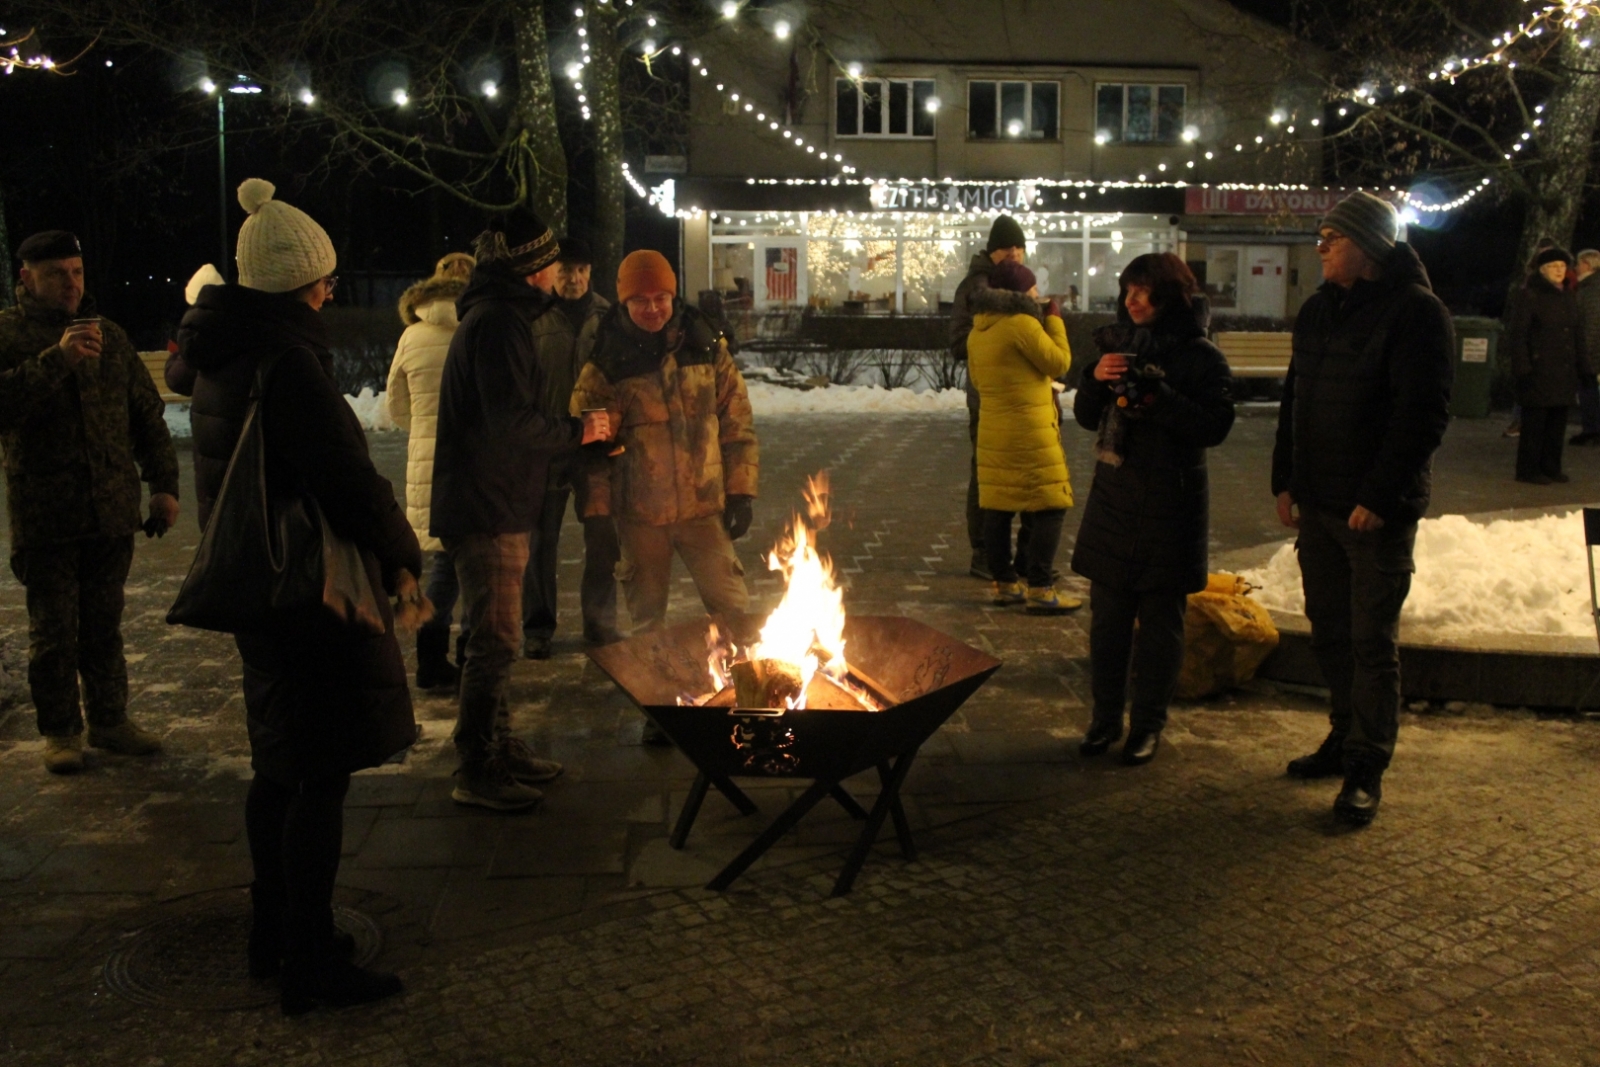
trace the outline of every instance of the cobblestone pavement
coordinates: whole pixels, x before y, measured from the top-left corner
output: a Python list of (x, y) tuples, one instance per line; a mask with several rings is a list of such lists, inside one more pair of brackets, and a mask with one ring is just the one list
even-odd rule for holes
[[(518, 664), (513, 694), (516, 728), (569, 766), (536, 814), (503, 818), (450, 803), (450, 701), (419, 697), (425, 739), (405, 765), (359, 776), (349, 800), (340, 900), (378, 919), (386, 938), (381, 963), (403, 973), (409, 993), (391, 1004), (288, 1021), (272, 1010), (201, 1012), (138, 1006), (107, 989), (103, 964), (135, 932), (191, 909), (236, 904), (249, 874), (239, 808), (248, 771), (236, 658), (227, 639), (167, 627), (162, 620), (197, 539), (191, 524), (140, 551), (130, 583), (127, 631), (136, 717), (164, 733), (169, 752), (153, 762), (103, 757), (73, 780), (45, 776), (27, 705), (0, 716), (0, 1064), (1050, 1064), (1560, 1064), (1600, 1062), (1593, 1010), (1600, 987), (1597, 727), (1502, 709), (1408, 714), (1379, 820), (1366, 832), (1342, 833), (1327, 815), (1335, 785), (1290, 783), (1282, 763), (1321, 739), (1324, 708), (1314, 697), (1260, 689), (1176, 709), (1159, 758), (1145, 769), (1078, 759), (1072, 746), (1085, 722), (1086, 618), (1034, 618), (990, 608), (970, 577), (960, 505), (966, 474), (965, 425), (960, 419), (834, 417), (765, 423), (763, 498), (743, 552), (758, 600), (774, 603), (778, 587), (759, 564), (808, 472), (831, 469), (838, 518), (825, 537), (851, 583), (846, 605), (858, 613), (908, 614), (995, 653), (1006, 665), (922, 751), (905, 791), (922, 855), (910, 864), (880, 844), (849, 898), (826, 896), (856, 826), (835, 805), (822, 805), (727, 894), (698, 889), (760, 826), (713, 794), (682, 853), (665, 842), (693, 772), (679, 755), (639, 745), (640, 718), (562, 633), (553, 661)], [(1511, 450), (1495, 423), (1457, 423), (1440, 459), (1439, 498), (1450, 511), (1568, 504), (1600, 496), (1600, 454), (1574, 450), (1574, 484), (1538, 494), (1509, 480)], [(1254, 415), (1213, 458), (1217, 550), (1276, 539), (1263, 481), (1272, 420)], [(0, 585), (0, 642), (24, 630), (20, 591)], [(563, 618), (575, 618), (577, 527), (568, 525)], [(1080, 504), (1087, 492), (1088, 434), (1068, 433)], [(767, 782), (751, 791), (769, 818), (796, 789)], [(374, 438), (381, 466), (400, 472), (403, 438)], [(679, 584), (673, 614), (695, 614), (692, 586)]]

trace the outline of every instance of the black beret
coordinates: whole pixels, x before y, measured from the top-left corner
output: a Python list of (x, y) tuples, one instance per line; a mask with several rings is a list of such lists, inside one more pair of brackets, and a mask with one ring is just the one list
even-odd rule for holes
[(580, 238), (573, 236), (560, 238), (558, 260), (564, 263), (593, 264), (593, 256), (589, 245)]
[(32, 235), (23, 241), (17, 251), (18, 258), (24, 262), (37, 262), (78, 257), (83, 255), (80, 243), (74, 234), (61, 230), (49, 230)]

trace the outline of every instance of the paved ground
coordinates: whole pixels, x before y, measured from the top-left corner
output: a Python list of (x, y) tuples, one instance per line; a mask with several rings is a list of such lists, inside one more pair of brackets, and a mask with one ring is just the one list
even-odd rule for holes
[[(1140, 770), (1077, 758), (1071, 745), (1085, 724), (1086, 619), (1037, 619), (990, 609), (969, 577), (959, 503), (965, 479), (964, 424), (958, 419), (833, 417), (764, 423), (764, 497), (744, 552), (758, 597), (777, 596), (759, 562), (808, 472), (831, 469), (839, 518), (827, 536), (851, 581), (850, 610), (911, 615), (993, 652), (1007, 665), (924, 750), (906, 790), (923, 855), (912, 864), (880, 845), (850, 898), (826, 897), (853, 824), (826, 804), (727, 895), (698, 889), (757, 827), (713, 794), (684, 853), (667, 849), (666, 834), (693, 773), (682, 757), (639, 745), (639, 718), (566, 637), (553, 660), (516, 669), (516, 727), (570, 766), (537, 814), (507, 818), (458, 809), (448, 799), (450, 702), (419, 698), (426, 738), (405, 766), (359, 776), (350, 800), (340, 900), (378, 918), (386, 938), (382, 961), (406, 976), (409, 994), (388, 1005), (285, 1022), (273, 1011), (185, 1012), (134, 1005), (108, 991), (101, 972), (108, 954), (159, 920), (234, 904), (249, 875), (239, 811), (248, 769), (235, 655), (226, 639), (169, 628), (161, 621), (197, 539), (191, 528), (141, 549), (130, 585), (128, 637), (136, 716), (165, 733), (169, 754), (153, 762), (104, 758), (75, 780), (44, 775), (28, 706), (0, 716), (0, 1063), (24, 1065), (639, 1063), (750, 1064), (1600, 1063), (1593, 1011), (1600, 987), (1598, 728), (1493, 708), (1407, 715), (1381, 818), (1367, 832), (1341, 833), (1327, 815), (1334, 787), (1288, 782), (1282, 763), (1321, 738), (1324, 711), (1316, 698), (1261, 690), (1177, 709), (1158, 761)], [(1438, 500), (1449, 511), (1552, 506), (1600, 498), (1600, 451), (1573, 456), (1574, 483), (1542, 490), (1510, 482), (1511, 448), (1495, 423), (1457, 423), (1440, 460)], [(1218, 551), (1277, 538), (1263, 482), (1272, 420), (1254, 415), (1213, 456)], [(0, 641), (24, 627), (20, 589), (0, 584)], [(399, 473), (403, 438), (374, 439), (384, 469)], [(1073, 471), (1088, 474), (1088, 434), (1068, 432)], [(781, 784), (753, 791), (769, 817), (793, 791)], [(673, 611), (693, 614), (692, 586)]]

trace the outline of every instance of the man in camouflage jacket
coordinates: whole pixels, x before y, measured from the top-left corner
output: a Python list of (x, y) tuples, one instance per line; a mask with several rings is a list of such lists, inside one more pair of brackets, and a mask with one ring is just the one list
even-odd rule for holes
[(718, 329), (699, 311), (673, 298), (677, 279), (660, 254), (639, 250), (625, 259), (618, 277), (619, 306), (602, 322), (593, 355), (579, 376), (570, 411), (606, 408), (622, 451), (590, 471), (584, 515), (612, 514), (620, 535), (623, 559), (617, 569), (635, 631), (657, 628), (665, 619), (673, 551), (682, 557), (709, 612), (719, 613), (747, 611), (748, 594), (733, 543), (750, 527), (759, 469), (758, 447), (747, 389)]
[(17, 307), (0, 312), (0, 440), (6, 472), (13, 571), (26, 588), (30, 630), (29, 680), (40, 732), (46, 737), (45, 765), (61, 774), (83, 768), (84, 716), (80, 710), (78, 676), (82, 676), (90, 746), (140, 756), (160, 750), (158, 739), (127, 720), (128, 683), (120, 627), (135, 531), (142, 527), (140, 474), (151, 486), (151, 532), (160, 532), (177, 520), (179, 468), (164, 418), (164, 405), (148, 372), (125, 332), (109, 320), (95, 318), (93, 300), (84, 295), (82, 254), (75, 237), (57, 230), (30, 237), (19, 249), (23, 264)]

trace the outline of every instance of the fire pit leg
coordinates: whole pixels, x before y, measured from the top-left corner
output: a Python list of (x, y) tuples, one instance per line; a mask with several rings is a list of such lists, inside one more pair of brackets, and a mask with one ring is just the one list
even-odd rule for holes
[[(908, 862), (915, 861), (917, 855), (915, 845), (899, 794), (897, 789), (891, 803), (890, 813), (894, 822), (897, 836), (903, 856)], [(880, 761), (877, 768), (881, 781), (886, 789), (893, 772), (887, 761)]]
[(712, 891), (723, 891), (771, 847), (784, 836), (824, 797), (837, 786), (838, 782), (818, 779), (758, 837), (717, 875), (706, 887)]
[(677, 851), (682, 849), (710, 787), (714, 785), (744, 815), (754, 814), (758, 809), (746, 794), (730, 780), (720, 776), (715, 779), (703, 771), (697, 774), (669, 839), (669, 846)]
[(868, 818), (868, 813), (842, 785), (835, 785), (829, 793), (853, 819), (862, 820)]
[[(914, 751), (900, 755), (883, 781), (882, 788), (859, 838), (837, 880), (832, 895), (841, 896), (848, 894), (875, 841), (885, 819), (893, 809), (898, 808), (898, 795), (915, 755)], [(897, 833), (901, 827), (897, 818)], [(902, 849), (906, 842), (902, 838)], [(880, 763), (880, 773), (884, 769)], [(904, 818), (902, 811), (899, 818)]]

